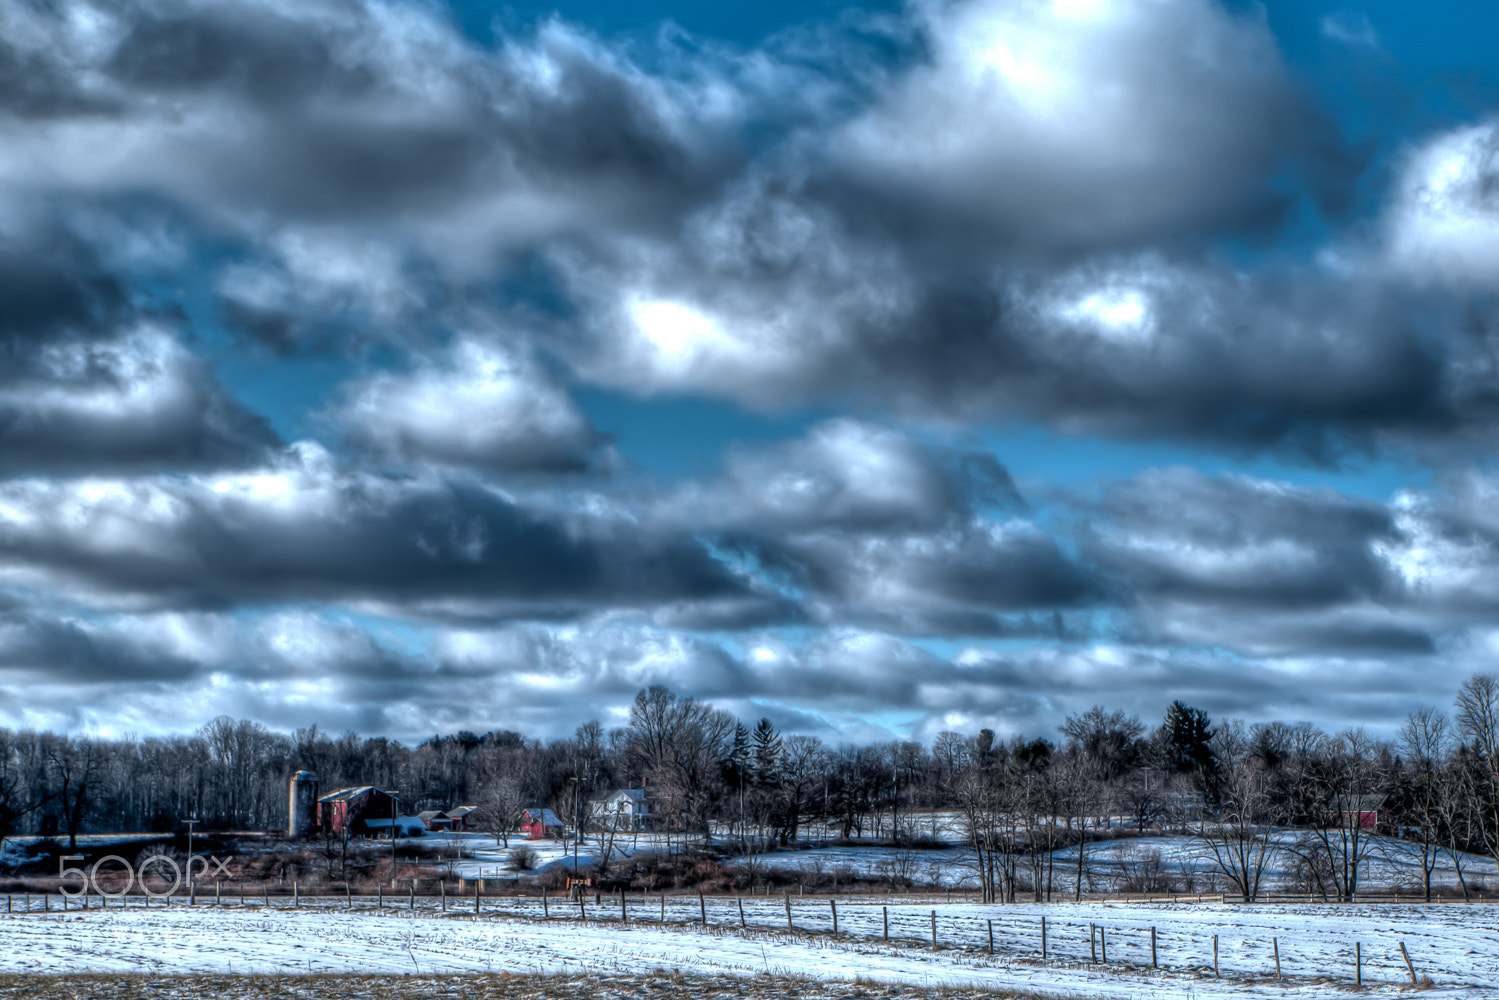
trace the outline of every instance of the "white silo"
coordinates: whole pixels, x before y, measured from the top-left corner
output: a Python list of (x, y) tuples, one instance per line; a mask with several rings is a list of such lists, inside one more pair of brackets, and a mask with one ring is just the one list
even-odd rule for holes
[(313, 833), (317, 825), (317, 813), (318, 783), (316, 775), (311, 771), (301, 770), (291, 776), (289, 788), (289, 815), (287, 831), (288, 838), (299, 838), (309, 836)]

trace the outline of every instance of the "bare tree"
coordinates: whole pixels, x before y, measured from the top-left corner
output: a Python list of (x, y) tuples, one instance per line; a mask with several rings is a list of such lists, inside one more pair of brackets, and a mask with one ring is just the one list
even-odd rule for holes
[(103, 767), (104, 748), (99, 744), (89, 739), (62, 737), (51, 740), (47, 752), (48, 767), (69, 841), (68, 846), (69, 851), (76, 849), (77, 836), (93, 803), (93, 798), (99, 784)]
[(669, 809), (668, 823), (680, 817), (684, 827), (697, 830), (706, 839), (710, 836), (709, 817), (710, 794), (713, 784), (722, 780), (722, 764), (730, 755), (737, 721), (733, 716), (689, 697), (679, 697), (663, 686), (656, 685), (640, 691), (632, 705), (626, 750), (637, 770), (650, 775), (658, 794), (664, 794)]
[(1465, 748), (1468, 766), (1463, 770), (1474, 828), (1487, 854), (1499, 857), (1499, 677), (1481, 672), (1469, 678), (1462, 686), (1457, 697), (1455, 719), (1458, 735)]
[[(1320, 760), (1315, 761), (1309, 775), (1315, 811), (1309, 818), (1302, 844), (1314, 845), (1318, 854), (1325, 855), (1332, 886), (1341, 902), (1352, 902), (1358, 889), (1360, 874), (1376, 843), (1375, 832), (1367, 818), (1379, 809), (1377, 794), (1378, 776), (1375, 765), (1376, 745), (1361, 728), (1344, 731), (1326, 742)], [(1303, 846), (1297, 849), (1309, 863), (1312, 859), (1312, 851)]]
[(1447, 790), (1443, 779), (1451, 752), (1451, 730), (1446, 716), (1433, 708), (1422, 706), (1409, 715), (1396, 740), (1402, 757), (1399, 785), (1403, 825), (1410, 835), (1407, 839), (1417, 847), (1422, 868), (1424, 899), (1429, 902), (1432, 897), (1432, 876), (1440, 856), (1444, 813), (1442, 800)]
[(1220, 802), (1216, 818), (1199, 820), (1196, 833), (1198, 840), (1205, 845), (1212, 858), (1215, 867), (1247, 902), (1254, 902), (1261, 890), (1265, 874), (1273, 859), (1282, 852), (1267, 824), (1269, 813), (1268, 783), (1262, 766), (1252, 759), (1243, 758), (1232, 762), (1220, 761), (1218, 766)]
[(505, 774), (490, 779), (482, 785), (479, 804), (476, 810), (478, 820), (505, 848), (509, 848), (508, 839), (525, 804), (526, 799), (522, 784), (516, 776)]

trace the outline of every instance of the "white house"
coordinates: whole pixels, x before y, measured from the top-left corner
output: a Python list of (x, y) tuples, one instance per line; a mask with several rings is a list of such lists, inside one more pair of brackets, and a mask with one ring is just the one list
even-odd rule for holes
[(646, 792), (642, 789), (617, 790), (605, 798), (592, 803), (592, 820), (598, 827), (623, 832), (638, 832), (650, 829), (652, 814)]

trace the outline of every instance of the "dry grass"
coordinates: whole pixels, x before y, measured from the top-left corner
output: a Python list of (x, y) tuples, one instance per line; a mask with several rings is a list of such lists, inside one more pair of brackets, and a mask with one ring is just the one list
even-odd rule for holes
[(80, 1000), (87, 997), (126, 1000), (166, 1000), (295, 998), (303, 1000), (473, 1000), (595, 1000), (631, 996), (670, 996), (672, 1000), (729, 1000), (736, 997), (757, 1000), (913, 1000), (930, 997), (957, 1000), (1026, 1000), (1030, 994), (981, 990), (820, 981), (798, 978), (759, 976), (744, 979), (694, 976), (658, 970), (655, 974), (628, 976), (550, 976), (493, 974), (459, 976), (261, 975), (195, 975), (95, 974), (27, 976), (0, 976), (0, 1000)]

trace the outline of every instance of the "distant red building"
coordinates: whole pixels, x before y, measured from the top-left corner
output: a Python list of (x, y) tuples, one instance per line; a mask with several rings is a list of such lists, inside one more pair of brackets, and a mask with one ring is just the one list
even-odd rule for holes
[(1378, 828), (1380, 817), (1380, 811), (1386, 801), (1386, 796), (1363, 796), (1351, 800), (1347, 805), (1346, 811), (1331, 811), (1328, 815), (1328, 827), (1337, 827), (1352, 828), (1356, 825), (1358, 829), (1371, 830)]
[(544, 808), (529, 809), (522, 813), (520, 828), (529, 840), (555, 838), (565, 832), (565, 825), (552, 810)]

